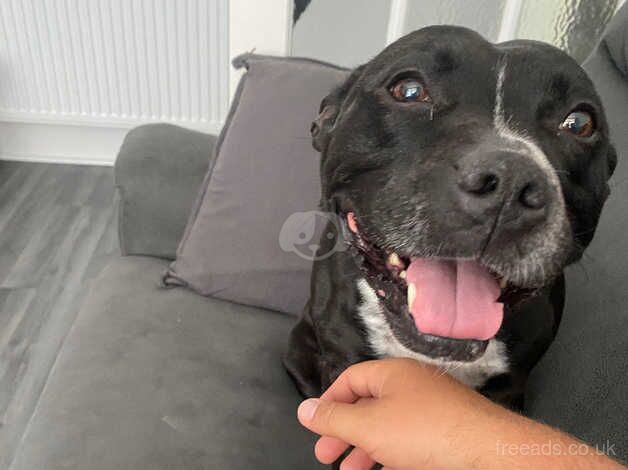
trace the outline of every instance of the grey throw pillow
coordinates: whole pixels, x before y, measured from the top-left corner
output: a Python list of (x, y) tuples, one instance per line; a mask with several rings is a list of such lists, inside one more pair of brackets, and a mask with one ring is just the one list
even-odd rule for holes
[(202, 294), (242, 303), (295, 314), (301, 311), (308, 297), (313, 244), (317, 243), (315, 211), (320, 198), (319, 157), (312, 147), (308, 128), (316, 117), (321, 99), (343, 80), (349, 71), (331, 65), (304, 59), (267, 57), (248, 54), (234, 59), (234, 67), (247, 67), (228, 117), (217, 144), (215, 162), (208, 172), (177, 251), (177, 256), (165, 278), (166, 284), (187, 286)]

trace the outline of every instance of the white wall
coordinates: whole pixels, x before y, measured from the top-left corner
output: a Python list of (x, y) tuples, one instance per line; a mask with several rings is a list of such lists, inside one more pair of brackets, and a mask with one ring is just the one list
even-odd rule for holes
[[(281, 56), (290, 55), (292, 40), (292, 22), (293, 0), (230, 0), (230, 49), (232, 58), (244, 52), (254, 51), (259, 54), (277, 55)], [(241, 72), (231, 72), (231, 95), (235, 92)]]
[(292, 49), (292, 54), (296, 56), (315, 58), (340, 65), (353, 67), (367, 61), (386, 44), (387, 26), (390, 12), (391, 0), (313, 0), (294, 27)]

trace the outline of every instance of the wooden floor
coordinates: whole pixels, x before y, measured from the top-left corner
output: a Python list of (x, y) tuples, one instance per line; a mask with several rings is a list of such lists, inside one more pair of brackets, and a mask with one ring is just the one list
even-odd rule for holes
[(6, 162), (0, 161), (0, 470), (8, 468), (13, 452), (34, 409), (59, 350), (92, 281), (110, 259), (118, 254), (117, 226), (114, 208), (113, 172), (112, 168)]

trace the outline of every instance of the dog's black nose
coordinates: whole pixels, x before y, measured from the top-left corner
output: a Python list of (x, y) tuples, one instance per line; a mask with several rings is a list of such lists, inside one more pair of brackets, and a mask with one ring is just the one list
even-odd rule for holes
[(463, 158), (457, 165), (457, 191), (460, 204), (464, 212), (481, 222), (501, 211), (503, 220), (512, 228), (527, 230), (545, 220), (547, 211), (545, 211), (550, 193), (547, 178), (543, 171), (529, 156), (514, 152), (491, 152), (493, 153), (472, 154)]

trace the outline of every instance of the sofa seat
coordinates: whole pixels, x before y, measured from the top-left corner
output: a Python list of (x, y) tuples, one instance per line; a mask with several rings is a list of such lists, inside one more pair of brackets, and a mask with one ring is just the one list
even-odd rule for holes
[(312, 455), (313, 436), (298, 425), (295, 413), (300, 398), (279, 360), (294, 317), (202, 297), (181, 288), (165, 289), (158, 282), (168, 262), (149, 257), (127, 256), (113, 261), (95, 283), (62, 349), (13, 462), (11, 470), (102, 469), (296, 469), (319, 468)]

